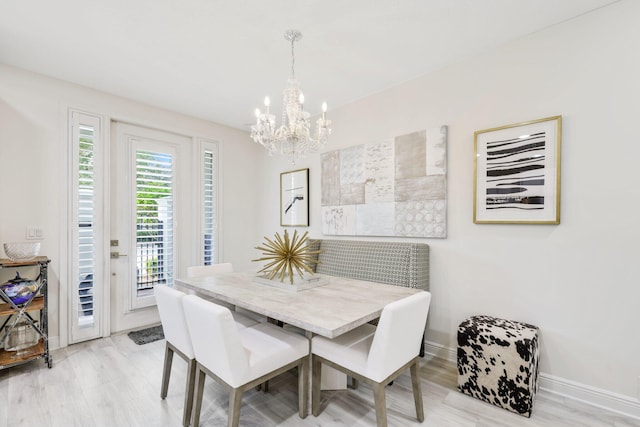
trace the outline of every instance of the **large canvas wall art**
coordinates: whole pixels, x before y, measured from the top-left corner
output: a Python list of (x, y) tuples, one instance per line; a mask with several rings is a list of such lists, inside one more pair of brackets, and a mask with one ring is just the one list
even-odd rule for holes
[(443, 126), (396, 137), (392, 140), (355, 146), (322, 154), (321, 188), (322, 223), (323, 235), (377, 236), (393, 236), (439, 238), (446, 238), (446, 166), (447, 126)]

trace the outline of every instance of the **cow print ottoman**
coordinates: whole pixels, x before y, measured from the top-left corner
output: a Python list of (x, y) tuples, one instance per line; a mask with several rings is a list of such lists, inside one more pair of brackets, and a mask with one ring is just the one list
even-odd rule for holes
[(539, 331), (536, 326), (514, 321), (505, 320), (489, 316), (472, 316), (459, 325), (457, 337), (458, 344), (457, 357), (458, 379), (458, 389), (463, 393), (530, 418), (537, 385), (539, 350)]

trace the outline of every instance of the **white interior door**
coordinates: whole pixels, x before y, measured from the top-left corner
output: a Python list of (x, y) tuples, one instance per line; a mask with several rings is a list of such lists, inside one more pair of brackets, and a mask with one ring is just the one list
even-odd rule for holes
[(111, 172), (111, 332), (119, 332), (160, 322), (155, 304), (154, 285), (172, 285), (179, 264), (187, 251), (178, 244), (180, 235), (179, 222), (181, 204), (189, 204), (188, 198), (183, 198), (183, 191), (188, 177), (179, 177), (184, 166), (180, 163), (189, 156), (183, 154), (190, 146), (191, 138), (174, 134), (118, 122), (112, 125)]

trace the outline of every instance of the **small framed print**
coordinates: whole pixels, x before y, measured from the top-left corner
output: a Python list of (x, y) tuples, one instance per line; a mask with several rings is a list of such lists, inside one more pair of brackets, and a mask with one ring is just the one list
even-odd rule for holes
[(555, 116), (542, 119), (483, 130), (475, 132), (474, 141), (475, 149), (474, 200), (473, 221), (477, 224), (489, 223), (534, 224), (560, 224), (561, 123), (563, 117)]
[(280, 201), (280, 218), (281, 226), (309, 226), (309, 168), (280, 173), (280, 186), (281, 190)]

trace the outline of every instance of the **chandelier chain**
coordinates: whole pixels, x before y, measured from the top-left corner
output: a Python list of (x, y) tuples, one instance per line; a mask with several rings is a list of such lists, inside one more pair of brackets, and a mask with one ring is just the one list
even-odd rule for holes
[(291, 54), (292, 58), (291, 71), (291, 77), (292, 79), (295, 78), (295, 73), (294, 68), (295, 64), (294, 45), (296, 38), (292, 38), (291, 41)]

